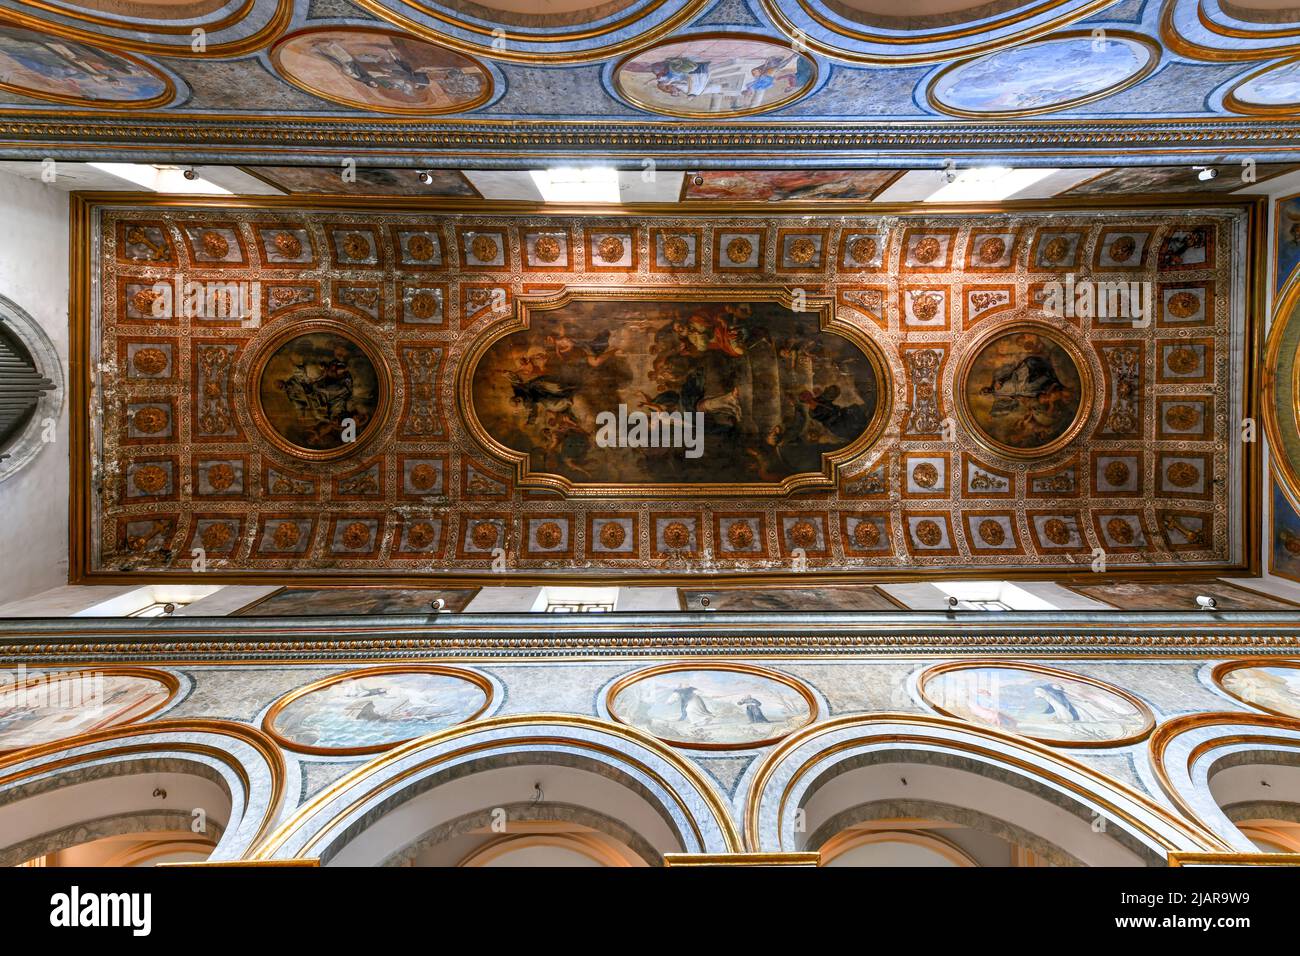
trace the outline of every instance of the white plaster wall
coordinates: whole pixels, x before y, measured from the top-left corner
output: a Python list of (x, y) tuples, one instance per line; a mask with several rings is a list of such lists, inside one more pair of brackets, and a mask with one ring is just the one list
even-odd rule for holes
[[(40, 324), (58, 349), (67, 382), (69, 342), (68, 313), (68, 194), (41, 183), (0, 172), (0, 292), (25, 310)], [(0, 604), (60, 585), (67, 581), (69, 464), (68, 451), (69, 402), (65, 401), (58, 423), (55, 444), (47, 445), (27, 467), (0, 484)]]

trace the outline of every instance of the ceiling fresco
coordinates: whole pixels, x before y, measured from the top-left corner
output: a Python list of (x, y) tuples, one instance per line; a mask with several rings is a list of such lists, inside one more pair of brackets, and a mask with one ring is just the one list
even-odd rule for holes
[[(1211, 132), (1219, 149), (1244, 152), (1254, 144), (1258, 159), (1295, 157), (1292, 138), (1269, 135), (1267, 151), (1248, 132), (1293, 115), (1300, 101), (1295, 58), (1300, 51), (1300, 24), (1289, 11), (1185, 0), (1034, 0), (923, 6), (902, 16), (868, 0), (615, 0), (548, 4), (545, 11), (511, 0), (479, 3), (430, 0), (265, 0), (121, 4), (0, 2), (0, 114), (29, 121), (9, 125), (11, 135), (39, 143), (99, 138), (103, 119), (165, 145), (165, 126), (149, 126), (144, 117), (190, 129), (184, 142), (228, 156), (293, 145), (323, 156), (344, 149), (392, 156), (451, 154), (469, 145), (505, 155), (542, 146), (545, 129), (564, 128), (564, 145), (588, 151), (617, 145), (644, 154), (691, 141), (691, 129), (731, 130), (748, 152), (777, 145), (742, 134), (800, 125), (809, 135), (789, 142), (802, 148), (903, 147), (906, 139), (857, 140), (854, 131), (914, 122), (926, 141), (972, 144), (950, 137), (973, 123), (999, 141), (990, 121), (1023, 122), (1041, 142), (1075, 155), (1111, 148), (1110, 156), (1158, 151), (1170, 121)], [(1102, 122), (1085, 140), (1065, 137), (1058, 125), (1065, 120)], [(411, 125), (457, 133), (455, 139), (414, 140)], [(60, 126), (68, 120), (53, 105), (78, 107), (78, 126)], [(618, 129), (654, 131), (647, 139), (619, 140)], [(719, 149), (712, 158), (719, 167), (733, 163), (735, 149)]]
[[(677, 213), (589, 216), (432, 210), (398, 200), (294, 206), (291, 200), (139, 204), (89, 200), (86, 236), (98, 292), (76, 317), (95, 383), (73, 406), (95, 409), (81, 428), (73, 577), (137, 570), (371, 577), (490, 572), (833, 572), (966, 567), (1083, 570), (1101, 554), (1109, 570), (1238, 567), (1249, 552), (1251, 448), (1226, 439), (1243, 413), (1248, 371), (1231, 358), (1251, 338), (1245, 312), (1247, 207), (1222, 202), (1194, 207), (869, 215)], [(1075, 284), (1149, 290), (1146, 317), (1085, 307)], [(655, 445), (635, 435), (635, 414), (677, 416), (700, 431)]]

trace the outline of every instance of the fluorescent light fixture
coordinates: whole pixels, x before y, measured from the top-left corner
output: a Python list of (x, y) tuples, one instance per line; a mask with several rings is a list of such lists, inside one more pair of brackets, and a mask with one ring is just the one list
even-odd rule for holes
[(560, 167), (544, 170), (532, 170), (531, 174), (544, 201), (556, 203), (614, 203), (620, 200), (620, 191), (618, 171), (611, 167)]
[(1024, 190), (1035, 183), (1059, 171), (1054, 168), (1015, 169), (1007, 167), (978, 167), (960, 171), (953, 181), (944, 185), (926, 198), (924, 202), (976, 202), (1001, 200)]
[(86, 164), (100, 171), (150, 190), (161, 193), (189, 193), (231, 195), (231, 191), (199, 177), (189, 178), (185, 177), (185, 169), (181, 167), (123, 163), (103, 163), (94, 162)]

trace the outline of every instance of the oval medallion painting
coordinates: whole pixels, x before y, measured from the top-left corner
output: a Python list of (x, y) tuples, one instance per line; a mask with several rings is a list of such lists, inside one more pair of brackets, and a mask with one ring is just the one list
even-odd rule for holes
[(129, 668), (107, 668), (102, 670), (54, 674), (48, 677), (35, 676), (23, 683), (0, 687), (0, 753), (38, 745), (138, 720), (156, 712), (171, 700), (179, 688), (178, 680), (167, 672)]
[(408, 740), (434, 733), (477, 718), (487, 709), (493, 696), (490, 681), (471, 671), (429, 665), (382, 667), (344, 673), (304, 686), (283, 697), (269, 709), (262, 728), (285, 746), (305, 753), (357, 755), (382, 751)]
[(1215, 667), (1213, 678), (1225, 692), (1246, 704), (1274, 715), (1300, 719), (1300, 661), (1271, 661), (1267, 663), (1256, 661), (1233, 661)]
[(284, 452), (311, 460), (326, 460), (350, 454), (381, 427), (387, 412), (389, 389), (387, 371), (376, 350), (343, 323), (322, 320), (294, 326), (271, 339), (260, 351), (252, 369), (253, 417), (259, 428)]
[(304, 30), (280, 40), (270, 53), (271, 62), (286, 80), (314, 95), (345, 106), (367, 110), (394, 113), (435, 114), (466, 111), (487, 102), (492, 93), (492, 80), (486, 68), (470, 57), (394, 31), (361, 27), (330, 27)]
[(669, 664), (633, 673), (617, 682), (610, 690), (607, 699), (608, 712), (616, 720), (638, 728), (673, 745), (698, 749), (743, 749), (771, 744), (810, 723), (816, 715), (817, 707), (814, 696), (795, 680), (773, 671), (745, 665), (698, 665)]
[(1074, 747), (1101, 747), (1132, 743), (1145, 737), (1154, 727), (1154, 715), (1137, 698), (1110, 685), (1086, 677), (1036, 665), (962, 663), (942, 664), (923, 673), (919, 682), (923, 699), (941, 713), (977, 724), (1008, 731), (1046, 743)]
[(777, 42), (738, 35), (708, 34), (663, 43), (629, 56), (616, 66), (612, 75), (617, 92), (638, 107), (663, 114), (684, 117), (738, 116), (766, 111), (787, 105), (807, 92), (816, 79), (816, 64), (811, 58)]
[(1031, 115), (1074, 107), (1110, 95), (1143, 79), (1158, 63), (1158, 50), (1150, 41), (1137, 35), (1108, 30), (1105, 39), (1097, 42), (1090, 33), (1061, 34), (1050, 39), (1021, 45), (948, 67), (933, 80), (926, 94), (930, 104), (938, 109), (959, 116), (1007, 117)]
[(1013, 458), (1032, 458), (1050, 454), (1071, 441), (1086, 422), (1091, 405), (1091, 378), (1085, 361), (1075, 346), (1059, 332), (1044, 323), (1024, 322), (995, 329), (976, 342), (957, 372), (958, 412), (980, 442), (996, 453)]
[(152, 107), (168, 102), (174, 94), (173, 85), (167, 78), (137, 58), (100, 49), (90, 45), (46, 35), (14, 26), (1, 26), (0, 31), (0, 89), (19, 94), (71, 105), (110, 106), (135, 109)]
[(1233, 87), (1225, 97), (1224, 106), (1239, 113), (1256, 114), (1293, 113), (1300, 107), (1300, 60), (1293, 60), (1253, 72)]

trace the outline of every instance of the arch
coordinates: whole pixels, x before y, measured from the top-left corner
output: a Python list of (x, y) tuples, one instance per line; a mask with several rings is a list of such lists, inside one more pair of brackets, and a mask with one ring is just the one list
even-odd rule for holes
[[(1085, 765), (1026, 738), (948, 718), (912, 714), (891, 713), (840, 717), (799, 731), (770, 753), (755, 772), (744, 819), (746, 845), (755, 852), (791, 852), (805, 849), (810, 840), (796, 831), (796, 813), (803, 811), (803, 832), (816, 835), (822, 823), (847, 810), (882, 799), (933, 799), (936, 794), (962, 794), (969, 809), (1039, 835), (1050, 829), (1050, 846), (1086, 865), (1163, 865), (1169, 852), (1220, 849), (1213, 834), (1172, 814), (1156, 802)], [(860, 784), (869, 781), (872, 800), (859, 800)], [(907, 766), (904, 774), (893, 773), (900, 764)]]
[[(633, 794), (645, 830), (655, 830), (661, 852), (713, 853), (734, 852), (740, 848), (740, 838), (715, 787), (699, 769), (649, 735), (599, 719), (562, 714), (537, 714), (496, 718), (454, 728), (406, 743), (354, 770), (301, 807), (256, 850), (254, 860), (319, 858), (323, 865), (336, 858), (350, 865), (378, 864), (410, 844), (409, 832), (417, 824), (427, 833), (432, 813), (444, 814), (435, 827), (459, 815), (482, 811), (483, 783), (520, 785), (519, 768), (560, 767), (585, 774), (586, 788), (565, 793), (565, 800), (602, 812), (609, 800)], [(357, 841), (365, 832), (367, 844)]]
[(7, 297), (0, 295), (0, 325), (19, 342), (31, 358), (38, 373), (49, 380), (54, 387), (41, 393), (34, 412), (20, 432), (13, 437), (5, 450), (6, 457), (0, 460), (0, 482), (26, 467), (49, 442), (45, 441), (43, 421), (48, 418), (58, 422), (62, 415), (64, 399), (64, 375), (57, 347), (41, 325), (27, 312)]
[(0, 864), (17, 862), (100, 837), (151, 830), (190, 829), (195, 808), (203, 809), (220, 835), (210, 858), (215, 861), (239, 859), (269, 832), (283, 801), (285, 767), (279, 751), (264, 733), (232, 721), (197, 719), (161, 721), (98, 731), (15, 752), (0, 758), (0, 833), (7, 835), (0, 851)]
[(825, 866), (869, 847), (879, 847), (892, 844), (915, 848), (925, 854), (942, 858), (950, 866), (964, 868), (979, 866), (977, 862), (957, 844), (937, 834), (926, 832), (922, 829), (900, 827), (896, 829), (885, 829), (844, 831), (820, 846), (820, 865)]
[[(1300, 783), (1300, 721), (1264, 714), (1223, 712), (1194, 714), (1177, 718), (1159, 727), (1149, 742), (1151, 764), (1158, 783), (1183, 815), (1214, 834), (1223, 846), (1219, 848), (1243, 852), (1258, 852), (1253, 842), (1232, 820), (1259, 816), (1259, 803), (1269, 800), (1268, 817), (1277, 817), (1280, 807), (1271, 804), (1286, 790), (1257, 787), (1257, 768), (1265, 765), (1292, 782)], [(1241, 816), (1233, 808), (1237, 805), (1244, 805)]]

